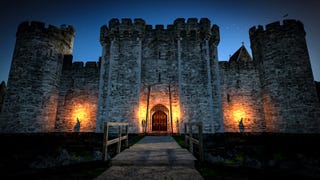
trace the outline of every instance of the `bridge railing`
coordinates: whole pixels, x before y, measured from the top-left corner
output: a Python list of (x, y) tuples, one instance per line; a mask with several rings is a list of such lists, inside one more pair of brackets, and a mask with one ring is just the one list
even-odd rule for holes
[[(194, 144), (198, 146), (199, 150), (199, 157), (200, 161), (202, 161), (204, 160), (203, 141), (202, 126), (202, 122), (188, 122), (190, 123), (185, 123), (184, 133), (185, 137), (185, 143), (189, 146), (189, 150), (193, 155), (194, 153)], [(196, 133), (193, 132), (193, 126), (197, 126), (198, 130), (198, 139), (197, 139), (192, 136)]]
[[(125, 146), (128, 147), (128, 123), (127, 123), (109, 122), (106, 122), (104, 125), (104, 130), (103, 147), (103, 156), (102, 158), (105, 162), (108, 158), (108, 146), (117, 143), (117, 148), (116, 152), (117, 154), (121, 152), (121, 141), (124, 140), (125, 140)], [(109, 140), (108, 141), (109, 136), (109, 132), (110, 126), (118, 126), (118, 135), (116, 138)], [(122, 127), (125, 126), (125, 132), (123, 136), (122, 135)]]

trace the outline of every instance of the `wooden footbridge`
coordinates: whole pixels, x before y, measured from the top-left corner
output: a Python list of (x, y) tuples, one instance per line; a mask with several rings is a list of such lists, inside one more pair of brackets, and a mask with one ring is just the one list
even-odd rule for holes
[[(134, 145), (120, 153), (111, 159), (111, 167), (95, 179), (98, 180), (129, 179), (155, 179), (159, 180), (166, 179), (171, 179), (202, 180), (203, 178), (195, 168), (194, 163), (196, 159), (187, 149), (181, 148), (171, 136), (145, 136), (144, 138)], [(121, 136), (120, 134), (119, 140), (127, 138), (127, 135)]]

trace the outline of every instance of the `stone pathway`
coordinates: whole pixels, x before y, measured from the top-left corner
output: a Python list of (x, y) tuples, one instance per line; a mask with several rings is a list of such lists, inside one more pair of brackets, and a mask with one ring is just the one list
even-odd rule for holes
[(98, 177), (97, 176), (96, 180), (132, 179), (165, 180), (203, 180), (203, 178), (194, 166), (194, 161), (196, 160), (192, 154), (185, 149), (182, 149), (171, 136), (146, 136), (133, 146), (125, 150), (113, 158), (111, 161), (112, 166)]

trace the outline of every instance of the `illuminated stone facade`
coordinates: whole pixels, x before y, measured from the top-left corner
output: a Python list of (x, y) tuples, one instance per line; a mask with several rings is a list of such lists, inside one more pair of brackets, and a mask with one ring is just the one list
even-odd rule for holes
[(278, 22), (267, 25), (265, 30), (261, 27), (249, 29), (253, 59), (243, 45), (228, 61), (218, 61), (218, 46), (220, 38), (218, 25), (212, 25), (206, 17), (199, 20), (192, 18), (186, 20), (181, 18), (175, 20), (173, 24), (166, 27), (157, 24), (154, 28), (141, 19), (110, 20), (108, 25), (101, 27), (100, 40), (102, 47), (102, 55), (98, 62), (72, 62), (72, 51), (74, 32), (72, 27), (63, 26), (58, 28), (52, 26), (46, 27), (39, 22), (23, 23), (18, 28), (16, 45), (9, 77), (8, 86), (0, 118), (1, 132), (74, 132), (80, 124), (80, 132), (102, 132), (104, 121), (129, 122), (130, 132), (135, 133), (176, 133), (183, 131), (183, 123), (193, 121), (202, 121), (204, 133), (229, 132), (239, 132), (239, 123), (242, 118), (245, 132), (315, 133), (320, 129), (319, 103), (314, 85), (303, 26), (299, 21), (291, 20), (284, 21), (282, 25)]
[[(151, 25), (146, 25), (144, 20), (140, 19), (135, 19), (133, 23), (130, 19), (122, 19), (121, 23), (118, 19), (112, 19), (107, 26), (101, 27), (101, 43), (103, 47), (103, 53), (101, 61), (101, 72), (99, 88), (99, 105), (97, 123), (97, 131), (101, 133), (104, 121), (130, 122), (131, 130), (135, 132), (142, 132), (142, 122), (146, 121), (146, 132), (153, 132), (153, 114), (157, 111), (152, 111), (156, 106), (161, 105), (167, 109), (163, 111), (167, 114), (167, 128), (166, 132), (177, 132), (182, 123), (190, 121), (202, 121), (204, 124), (204, 129), (206, 133), (223, 132), (223, 123), (221, 113), (221, 101), (217, 93), (212, 89), (218, 89), (219, 85), (219, 77), (215, 70), (218, 63), (217, 53), (217, 46), (219, 42), (219, 28), (215, 25), (211, 26), (210, 21), (204, 18), (199, 21), (196, 19), (189, 19), (186, 23), (184, 19), (176, 19), (173, 25), (168, 25), (166, 29), (161, 25), (157, 25), (154, 30)], [(214, 107), (219, 109), (214, 112)]]

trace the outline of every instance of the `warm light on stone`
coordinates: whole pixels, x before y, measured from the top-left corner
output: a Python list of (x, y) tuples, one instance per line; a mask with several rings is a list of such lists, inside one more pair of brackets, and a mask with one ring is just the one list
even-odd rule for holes
[(245, 118), (246, 116), (246, 114), (243, 109), (237, 109), (239, 110), (234, 110), (233, 113), (234, 120), (235, 122), (239, 122), (241, 118)]
[(87, 102), (79, 104), (81, 103), (75, 105), (71, 113), (71, 120), (74, 125), (76, 125), (77, 121), (78, 118), (79, 120), (81, 125), (80, 127), (80, 131), (82, 131), (86, 129), (91, 126), (93, 120), (95, 120), (91, 117), (95, 117), (96, 110), (95, 106), (93, 106), (89, 103), (85, 103)]
[(16, 34), (16, 43), (8, 83), (8, 93), (5, 97), (0, 116), (1, 132), (11, 133), (48, 132), (92, 132), (103, 133), (104, 122), (129, 122), (129, 133), (139, 133), (144, 132), (142, 121), (146, 123), (146, 133), (167, 134), (184, 131), (184, 122), (203, 122), (203, 133), (244, 132), (314, 133), (319, 132), (320, 124), (317, 118), (320, 113), (319, 104), (313, 79), (303, 25), (300, 21), (284, 19), (283, 23), (276, 22), (263, 26), (253, 27), (249, 30), (250, 42), (253, 59), (243, 44), (227, 61), (218, 61), (218, 46), (221, 38), (218, 25), (212, 25), (209, 19), (179, 18), (165, 28), (160, 24), (154, 28), (142, 19), (111, 19), (108, 25), (102, 26), (100, 34), (100, 42), (102, 46), (102, 54), (98, 62), (73, 62), (72, 53), (74, 30), (71, 26), (62, 26), (58, 28), (37, 22), (27, 22), (21, 23)]

